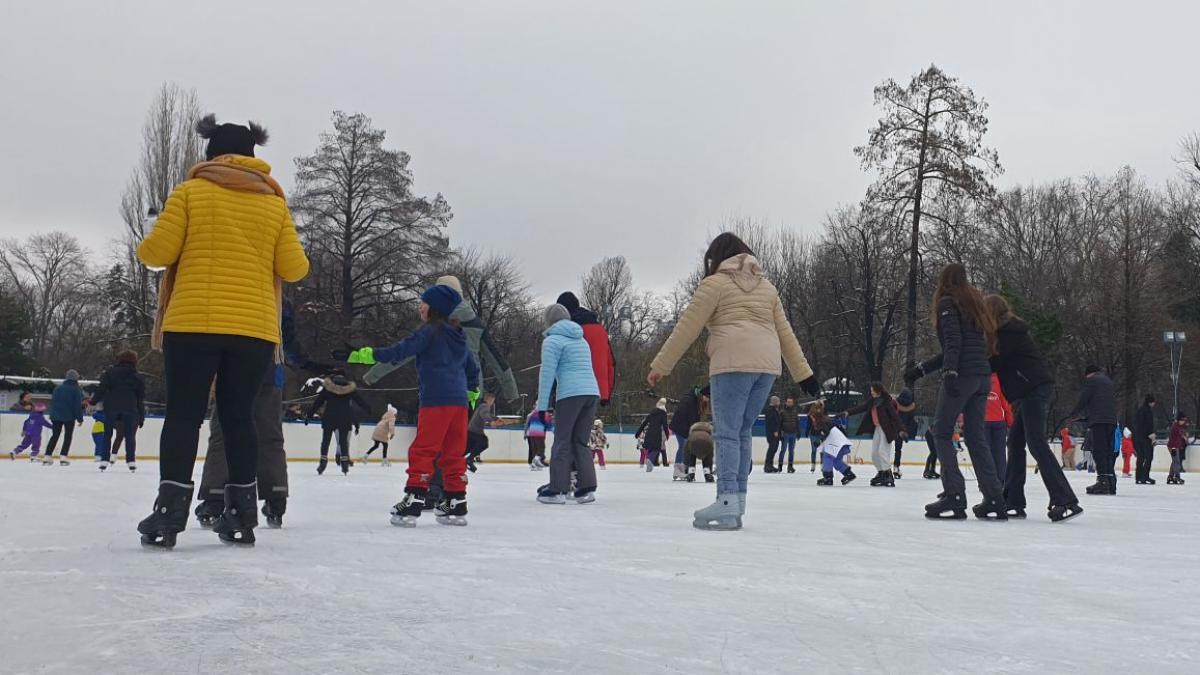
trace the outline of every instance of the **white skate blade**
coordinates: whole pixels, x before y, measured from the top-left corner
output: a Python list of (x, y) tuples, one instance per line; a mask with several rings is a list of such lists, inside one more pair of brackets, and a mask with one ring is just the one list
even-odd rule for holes
[(440, 524), (450, 526), (465, 526), (468, 524), (466, 516), (446, 515), (438, 515), (435, 519)]
[(413, 516), (409, 516), (393, 515), (391, 518), (392, 525), (404, 528), (415, 528), (417, 525), (417, 517)]

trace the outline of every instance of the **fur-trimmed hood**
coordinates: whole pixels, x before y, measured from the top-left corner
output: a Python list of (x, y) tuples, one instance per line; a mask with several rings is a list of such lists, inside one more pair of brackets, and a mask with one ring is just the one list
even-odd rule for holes
[(342, 396), (351, 394), (355, 392), (357, 388), (356, 383), (347, 379), (342, 376), (325, 377), (322, 382), (322, 386), (332, 394)]

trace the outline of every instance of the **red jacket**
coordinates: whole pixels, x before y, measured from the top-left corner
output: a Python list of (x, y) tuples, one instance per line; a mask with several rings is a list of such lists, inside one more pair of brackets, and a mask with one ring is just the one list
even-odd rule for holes
[(600, 402), (607, 404), (611, 398), (615, 385), (615, 361), (612, 354), (608, 333), (602, 325), (598, 323), (582, 324), (585, 340), (590, 348), (593, 368), (600, 393)]
[(986, 411), (985, 422), (1005, 422), (1007, 426), (1011, 427), (1013, 423), (1014, 419), (1012, 408), (1002, 392), (1000, 382), (997, 374), (992, 373), (991, 389), (988, 398)]
[(1060, 436), (1062, 440), (1062, 449), (1065, 451), (1072, 449), (1074, 446), (1068, 429), (1065, 427), (1060, 430)]
[(1171, 426), (1168, 444), (1168, 450), (1177, 451), (1187, 447), (1187, 428), (1176, 423)]

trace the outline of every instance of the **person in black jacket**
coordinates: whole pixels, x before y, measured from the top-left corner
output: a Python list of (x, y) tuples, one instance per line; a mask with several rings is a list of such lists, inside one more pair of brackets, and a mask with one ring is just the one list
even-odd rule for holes
[(1133, 442), (1137, 460), (1135, 478), (1137, 484), (1157, 484), (1151, 476), (1151, 470), (1154, 454), (1154, 448), (1156, 437), (1156, 429), (1154, 410), (1156, 406), (1156, 397), (1152, 394), (1146, 394), (1143, 405), (1136, 411), (1133, 429)]
[(941, 369), (943, 373), (933, 428), (938, 456), (943, 466), (942, 481), (944, 491), (936, 501), (926, 506), (926, 518), (942, 518), (948, 513), (955, 519), (966, 518), (965, 482), (958, 465), (952, 438), (957, 418), (961, 413), (964, 418), (963, 431), (984, 501), (972, 508), (977, 518), (1007, 520), (1007, 510), (993, 457), (989, 449), (984, 424), (987, 400), (991, 385), (991, 369), (987, 358), (994, 351), (995, 324), (985, 305), (982, 294), (968, 282), (965, 267), (952, 263), (941, 271), (933, 296), (933, 321), (943, 353), (923, 364), (911, 367), (905, 374), (905, 381), (913, 381), (923, 375)]
[(895, 487), (892, 460), (894, 444), (908, 435), (899, 414), (898, 405), (881, 382), (874, 382), (870, 384), (869, 395), (862, 403), (841, 414), (845, 417), (858, 414), (863, 414), (857, 433), (860, 436), (870, 436), (872, 440), (872, 461), (878, 473), (870, 482), (870, 486)]
[(1097, 495), (1116, 495), (1115, 461), (1116, 451), (1114, 444), (1115, 431), (1118, 420), (1115, 386), (1111, 379), (1097, 366), (1089, 365), (1085, 370), (1084, 382), (1078, 401), (1070, 417), (1087, 420), (1090, 445), (1097, 470), (1097, 482), (1085, 489), (1087, 493)]
[(684, 463), (684, 452), (686, 444), (692, 425), (701, 421), (708, 406), (710, 391), (709, 386), (697, 386), (692, 388), (681, 397), (671, 417), (670, 428), (675, 436), (678, 448), (675, 457), (675, 464), (677, 468), (682, 467)]
[(138, 353), (131, 350), (124, 350), (117, 355), (116, 363), (101, 375), (98, 389), (93, 397), (93, 404), (103, 403), (106, 416), (104, 450), (99, 467), (102, 471), (108, 469), (111, 457), (113, 432), (118, 428), (122, 431), (125, 444), (126, 464), (130, 471), (136, 470), (136, 432), (144, 425), (145, 413), (145, 386), (143, 376), (137, 371)]
[(666, 398), (660, 398), (655, 407), (645, 418), (634, 435), (643, 437), (643, 446), (647, 452), (646, 472), (652, 471), (657, 459), (661, 455), (663, 467), (669, 466), (666, 456), (665, 441), (670, 434), (667, 414), (666, 410), (667, 402)]
[(1026, 445), (1034, 458), (1049, 496), (1048, 518), (1057, 523), (1083, 513), (1078, 500), (1048, 442), (1046, 426), (1049, 405), (1054, 395), (1054, 382), (1031, 337), (1029, 325), (1013, 313), (1007, 301), (1000, 295), (989, 295), (984, 299), (997, 326), (996, 354), (990, 358), (991, 367), (998, 376), (1003, 394), (1009, 400), (1014, 412), (1013, 424), (1009, 431), (1005, 487), (1005, 496), (1009, 517), (1024, 518), (1027, 504), (1024, 491), (1026, 476)]
[(350, 465), (349, 434), (352, 427), (357, 436), (359, 429), (359, 421), (352, 408), (352, 404), (357, 405), (366, 415), (371, 416), (369, 407), (356, 390), (356, 384), (339, 371), (335, 371), (323, 380), (323, 388), (305, 415), (305, 425), (324, 405), (324, 410), (321, 416), (322, 438), (317, 474), (323, 474), (327, 464), (327, 456), (331, 438), (336, 432), (337, 436), (338, 450), (336, 460), (341, 467), (344, 474), (348, 472)]
[(781, 401), (778, 396), (771, 396), (768, 406), (764, 414), (766, 435), (768, 446), (763, 469), (764, 473), (773, 473), (778, 472), (774, 463), (776, 453), (779, 447), (782, 436), (781, 426), (782, 418), (780, 410)]

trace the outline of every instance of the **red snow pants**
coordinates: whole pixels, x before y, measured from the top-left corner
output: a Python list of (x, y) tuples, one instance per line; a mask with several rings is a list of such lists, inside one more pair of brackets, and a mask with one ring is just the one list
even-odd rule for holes
[(408, 475), (407, 488), (427, 489), (436, 463), (444, 478), (444, 489), (446, 493), (466, 493), (466, 458), (462, 450), (466, 447), (468, 416), (466, 406), (442, 406), (438, 407), (423, 407), (419, 409), (416, 435), (408, 451)]

